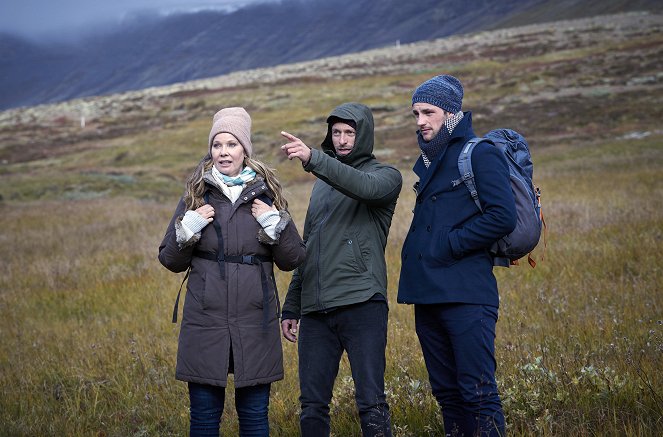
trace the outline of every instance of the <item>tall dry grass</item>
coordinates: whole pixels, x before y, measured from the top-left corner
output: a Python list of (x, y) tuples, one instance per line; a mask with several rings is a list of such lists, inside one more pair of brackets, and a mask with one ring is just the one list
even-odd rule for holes
[[(465, 107), (474, 110), (474, 126), (478, 134), (499, 126), (515, 127), (532, 141), (536, 180), (543, 189), (544, 214), (548, 223), (548, 247), (535, 251), (539, 266), (496, 270), (502, 295), (496, 347), (498, 378), (510, 436), (655, 436), (663, 423), (663, 254), (663, 137), (657, 127), (661, 118), (661, 16), (632, 15), (463, 36), (395, 50), (390, 57), (369, 58), (359, 53), (355, 60), (273, 83), (232, 87), (216, 86), (199, 93), (108, 97), (90, 102), (99, 107), (83, 131), (76, 118), (62, 117), (77, 104), (28, 109), (0, 119), (0, 436), (173, 436), (186, 434), (188, 418), (186, 385), (173, 379), (178, 329), (169, 319), (182, 276), (168, 273), (156, 260), (157, 249), (185, 178), (204, 151), (211, 115), (221, 106), (246, 105), (254, 119), (253, 142), (259, 157), (274, 166), (285, 185), (292, 213), (301, 230), (313, 178), (278, 155), (279, 130), (288, 130), (315, 147), (328, 111), (343, 101), (360, 100), (373, 108), (376, 124), (376, 155), (401, 167), (405, 180), (387, 247), (390, 310), (386, 381), (395, 436), (441, 436), (440, 414), (432, 396), (413, 324), (413, 308), (396, 304), (401, 245), (410, 223), (413, 199), (411, 166), (418, 153), (408, 103), (415, 85), (437, 73), (453, 73), (462, 79), (466, 89)], [(297, 436), (298, 396), (296, 346), (284, 343), (286, 379), (273, 385), (270, 411), (272, 436)], [(348, 362), (344, 357), (335, 389), (332, 410), (332, 432), (338, 437), (359, 435)], [(226, 435), (238, 434), (231, 389), (222, 427)], [(278, 272), (277, 285), (284, 295), (290, 275)], [(332, 78), (324, 75), (330, 68), (338, 68)]]
[[(539, 266), (496, 270), (502, 293), (497, 343), (498, 377), (510, 435), (571, 435), (654, 436), (662, 424), (663, 398), (663, 309), (661, 241), (663, 237), (663, 138), (655, 136), (637, 140), (620, 140), (575, 146), (558, 146), (534, 151), (537, 181), (542, 187), (548, 238), (544, 261), (542, 248), (536, 250)], [(115, 198), (3, 205), (0, 211), (0, 289), (0, 424), (0, 436), (54, 435), (81, 436), (185, 435), (188, 422), (187, 386), (173, 378), (178, 326), (170, 323), (170, 314), (181, 276), (168, 273), (156, 261), (157, 247), (177, 199), (164, 204), (123, 197)], [(405, 181), (387, 248), (390, 314), (386, 383), (396, 436), (440, 435), (442, 428), (439, 411), (432, 397), (414, 329), (412, 307), (395, 304), (400, 259), (399, 251), (411, 217), (413, 174), (404, 168)], [(273, 385), (270, 414), (272, 435), (296, 436), (298, 411), (297, 359), (295, 345), (284, 344), (286, 378)], [(349, 365), (344, 357), (335, 389), (332, 410), (332, 430), (336, 436), (359, 435)], [(301, 229), (310, 190), (310, 181), (287, 185), (292, 213)], [(231, 389), (222, 427), (227, 436), (238, 433)], [(278, 273), (277, 284), (284, 294), (290, 274)]]

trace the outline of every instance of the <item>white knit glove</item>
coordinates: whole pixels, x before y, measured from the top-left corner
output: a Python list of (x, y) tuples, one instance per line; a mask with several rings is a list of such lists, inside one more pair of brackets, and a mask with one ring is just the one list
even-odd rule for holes
[(280, 220), (280, 216), (278, 211), (271, 210), (262, 214), (256, 218), (258, 222), (262, 227), (265, 232), (270, 238), (275, 239), (276, 237), (276, 226)]
[(181, 227), (180, 232), (177, 233), (177, 243), (184, 244), (197, 234), (201, 232), (204, 227), (207, 226), (208, 222), (205, 218), (195, 211), (189, 209), (185, 214), (181, 221)]

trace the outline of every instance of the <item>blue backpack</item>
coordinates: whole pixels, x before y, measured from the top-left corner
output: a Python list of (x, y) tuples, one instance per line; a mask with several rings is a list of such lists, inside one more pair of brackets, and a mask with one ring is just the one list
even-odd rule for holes
[(458, 159), (458, 166), (461, 177), (453, 182), (454, 187), (464, 182), (477, 206), (483, 212), (479, 201), (472, 168), (471, 159), (472, 152), (477, 144), (483, 141), (489, 142), (500, 149), (505, 157), (509, 168), (510, 178), (510, 184), (515, 198), (517, 217), (517, 225), (513, 232), (495, 242), (491, 248), (495, 266), (508, 267), (513, 264), (518, 264), (518, 259), (528, 256), (528, 262), (534, 268), (536, 264), (530, 254), (539, 242), (542, 229), (545, 225), (542, 213), (540, 199), (540, 189), (533, 184), (533, 166), (528, 145), (524, 137), (515, 131), (508, 129), (498, 129), (490, 131), (484, 138), (473, 138), (464, 147)]

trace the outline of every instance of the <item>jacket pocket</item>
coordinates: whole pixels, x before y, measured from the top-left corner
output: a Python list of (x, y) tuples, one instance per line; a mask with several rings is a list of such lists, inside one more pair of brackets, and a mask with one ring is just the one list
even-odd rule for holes
[(356, 235), (350, 234), (346, 234), (343, 239), (344, 251), (342, 255), (343, 259), (346, 260), (352, 269), (359, 273), (363, 273), (367, 271), (367, 267), (359, 240)]
[(198, 304), (202, 308), (206, 308), (205, 301), (206, 276), (204, 270), (199, 270), (197, 271), (193, 271), (189, 278), (187, 285), (187, 292)]
[(451, 246), (449, 239), (449, 233), (452, 227), (444, 226), (434, 234), (434, 237), (431, 241), (431, 255), (437, 264), (445, 267), (450, 266), (459, 261), (453, 257)]

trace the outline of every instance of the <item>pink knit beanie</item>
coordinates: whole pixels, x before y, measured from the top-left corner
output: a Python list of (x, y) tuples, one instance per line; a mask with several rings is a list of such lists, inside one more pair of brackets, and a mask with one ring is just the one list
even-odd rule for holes
[(236, 137), (243, 147), (245, 153), (248, 157), (252, 157), (251, 128), (251, 120), (250, 116), (244, 108), (240, 107), (221, 108), (214, 116), (212, 127), (209, 136), (209, 152), (214, 138), (217, 134), (224, 132), (229, 133)]

